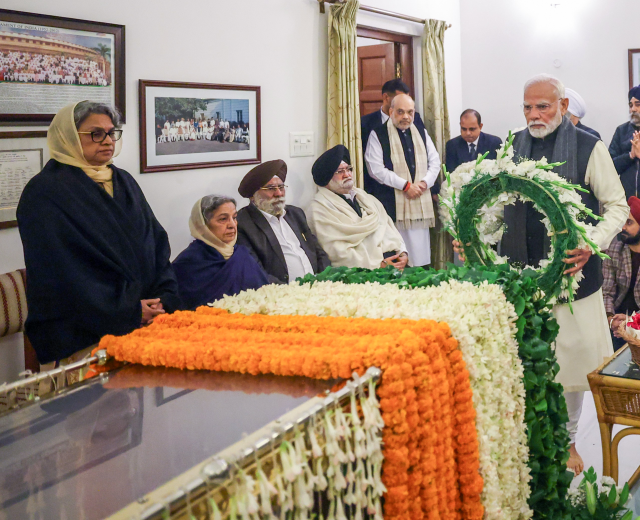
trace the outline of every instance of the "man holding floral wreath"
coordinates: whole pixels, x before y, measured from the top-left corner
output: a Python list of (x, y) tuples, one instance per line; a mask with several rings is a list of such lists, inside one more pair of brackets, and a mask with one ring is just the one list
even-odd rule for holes
[[(582, 202), (593, 214), (600, 215), (599, 206), (603, 207), (602, 220), (587, 219), (594, 227), (590, 239), (604, 250), (625, 223), (629, 212), (623, 188), (607, 149), (603, 142), (592, 135), (575, 127), (566, 115), (569, 103), (563, 84), (552, 76), (542, 74), (529, 79), (525, 85), (523, 110), (527, 123), (527, 128), (515, 134), (513, 143), (515, 159), (541, 161), (544, 157), (551, 163), (562, 163), (553, 170), (568, 181), (583, 188)], [(572, 305), (558, 304), (553, 307), (553, 313), (560, 327), (555, 345), (555, 352), (560, 369), (556, 379), (563, 385), (569, 419), (567, 424), (570, 440), (570, 458), (566, 466), (578, 475), (584, 468), (584, 464), (576, 449), (575, 442), (584, 393), (588, 388), (587, 375), (601, 364), (604, 357), (612, 355), (613, 351), (602, 294), (603, 277), (601, 259), (589, 249), (578, 248), (567, 252), (564, 261), (568, 265), (563, 274), (582, 277)], [(536, 267), (550, 252), (550, 241), (546, 228), (532, 202), (518, 202), (504, 208), (504, 222), (510, 232), (504, 234), (501, 243), (501, 254), (507, 256), (509, 261)], [(464, 253), (460, 245), (454, 241), (454, 250)]]
[[(513, 144), (516, 157), (540, 161), (544, 156), (550, 162), (563, 162), (554, 171), (564, 178), (588, 191), (582, 194), (583, 202), (594, 214), (600, 214), (599, 207), (603, 207), (603, 219), (597, 223), (591, 238), (602, 249), (606, 248), (627, 219), (628, 210), (623, 189), (610, 156), (603, 142), (592, 135), (575, 127), (566, 115), (569, 103), (563, 84), (557, 79), (548, 75), (537, 75), (525, 83), (523, 109), (528, 128), (517, 133)], [(556, 343), (556, 354), (560, 368), (557, 379), (563, 385), (569, 417), (570, 453), (568, 468), (578, 474), (583, 470), (584, 464), (576, 449), (575, 441), (584, 393), (588, 388), (587, 374), (597, 368), (605, 357), (613, 353), (602, 296), (602, 261), (588, 249), (575, 249), (566, 252), (568, 268), (564, 273), (574, 276), (580, 272), (584, 275), (571, 310), (567, 304), (554, 305), (553, 312), (560, 327)], [(502, 254), (506, 254), (513, 261), (519, 261), (527, 265), (535, 265), (547, 256), (550, 242), (540, 216), (530, 203), (520, 203), (505, 207), (505, 225), (518, 233), (506, 233), (502, 241)]]

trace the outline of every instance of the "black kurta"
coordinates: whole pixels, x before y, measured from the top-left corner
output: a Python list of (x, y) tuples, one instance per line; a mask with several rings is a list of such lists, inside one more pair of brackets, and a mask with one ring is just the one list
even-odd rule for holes
[(62, 359), (97, 342), (106, 334), (123, 335), (141, 326), (141, 299), (160, 298), (166, 311), (171, 312), (180, 306), (175, 275), (169, 261), (170, 251), (167, 234), (155, 217), (140, 188), (130, 174), (113, 166), (114, 197), (110, 196), (80, 169), (50, 159), (42, 171), (31, 180), (24, 189), (17, 210), (19, 229), (24, 248), (27, 278), (26, 286), (28, 313), (25, 330), (37, 353), (40, 364)]

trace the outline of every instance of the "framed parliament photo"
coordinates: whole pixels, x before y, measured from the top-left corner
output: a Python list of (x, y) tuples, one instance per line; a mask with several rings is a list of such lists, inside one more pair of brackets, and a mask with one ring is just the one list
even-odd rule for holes
[(46, 141), (46, 131), (26, 131), (22, 132), (0, 132), (0, 229), (17, 227), (16, 214), (17, 207), (22, 191), (30, 179), (42, 170), (43, 166), (49, 159), (49, 153)]
[(251, 164), (257, 164), (261, 162), (260, 111), (260, 87), (140, 80), (139, 84), (141, 173), (194, 169)]
[(0, 9), (0, 122), (24, 123), (29, 122), (48, 124), (61, 108), (71, 103), (86, 100), (111, 104), (125, 116), (125, 28), (121, 25), (110, 24)]

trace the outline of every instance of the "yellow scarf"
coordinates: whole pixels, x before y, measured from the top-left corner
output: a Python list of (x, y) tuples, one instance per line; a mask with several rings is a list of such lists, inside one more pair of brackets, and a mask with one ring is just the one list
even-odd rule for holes
[(226, 261), (233, 255), (235, 246), (237, 239), (237, 234), (231, 243), (225, 243), (213, 234), (207, 226), (202, 211), (200, 198), (193, 207), (189, 222), (189, 227), (191, 234), (194, 238), (198, 239), (217, 250), (222, 256)]
[(112, 180), (113, 170), (108, 166), (119, 153), (121, 149), (121, 140), (116, 142), (113, 156), (105, 165), (95, 166), (88, 163), (84, 156), (81, 143), (74, 120), (74, 110), (77, 104), (76, 102), (61, 109), (54, 118), (48, 130), (47, 141), (51, 158), (61, 163), (81, 168), (95, 182), (102, 185), (109, 195), (113, 196), (113, 184)]

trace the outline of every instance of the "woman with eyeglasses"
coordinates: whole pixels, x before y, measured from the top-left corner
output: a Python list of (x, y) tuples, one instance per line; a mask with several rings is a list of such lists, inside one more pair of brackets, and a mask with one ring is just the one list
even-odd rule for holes
[(157, 315), (180, 308), (175, 275), (169, 260), (170, 250), (167, 234), (156, 219), (139, 186), (130, 174), (111, 163), (120, 150), (122, 133), (120, 113), (108, 105), (84, 101), (64, 107), (55, 116), (48, 130), (47, 140), (51, 158), (42, 171), (30, 180), (23, 192), (16, 212), (26, 262), (28, 318), (24, 329), (36, 351), (40, 363), (65, 362), (81, 357), (106, 334), (122, 335), (151, 322)]
[(192, 210), (189, 222), (189, 229), (195, 240), (174, 260), (173, 265), (178, 280), (179, 294), (186, 308), (192, 309), (220, 299), (225, 295), (231, 296), (248, 289), (256, 289), (269, 283), (266, 274), (245, 246), (237, 245), (237, 217), (236, 202), (233, 198), (216, 195), (208, 195), (197, 201)]

